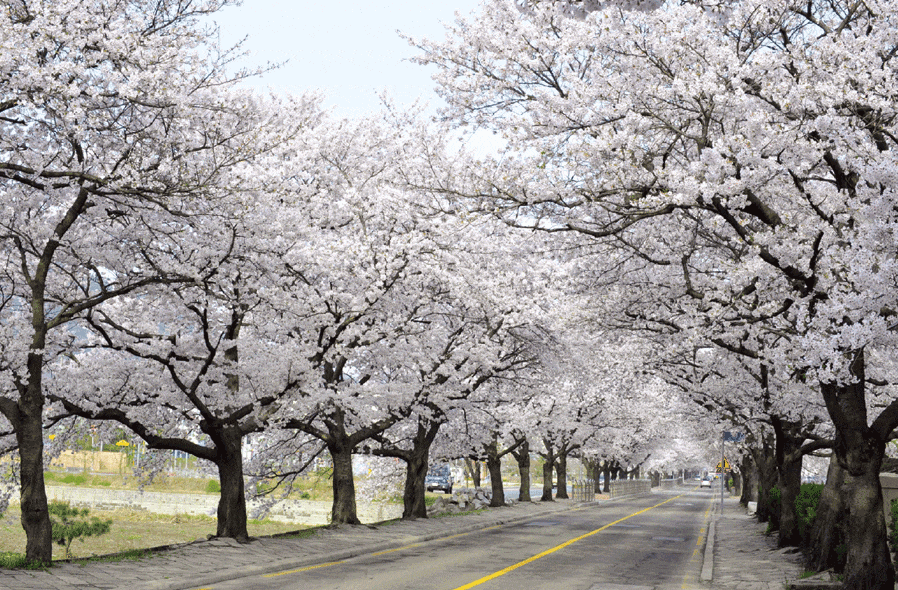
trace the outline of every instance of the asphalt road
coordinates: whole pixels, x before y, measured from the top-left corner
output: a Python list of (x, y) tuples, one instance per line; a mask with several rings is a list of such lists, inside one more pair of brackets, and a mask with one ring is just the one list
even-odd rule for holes
[(708, 516), (714, 495), (710, 490), (696, 490), (684, 493), (656, 494), (553, 514), (551, 518), (501, 526), (380, 553), (366, 555), (336, 563), (224, 582), (211, 586), (212, 590), (300, 589), (331, 590), (467, 590), (471, 588), (486, 590), (531, 590), (535, 589), (594, 590), (652, 589), (663, 590), (698, 588)]

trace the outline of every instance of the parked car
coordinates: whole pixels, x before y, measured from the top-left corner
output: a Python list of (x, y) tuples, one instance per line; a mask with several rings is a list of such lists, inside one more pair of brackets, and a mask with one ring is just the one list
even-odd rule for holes
[(712, 481), (710, 477), (707, 476), (701, 479), (700, 486), (702, 488), (706, 487), (711, 488), (712, 484)]
[(452, 494), (453, 480), (449, 466), (445, 464), (444, 465), (432, 466), (425, 477), (425, 486), (427, 491), (440, 490), (447, 494)]

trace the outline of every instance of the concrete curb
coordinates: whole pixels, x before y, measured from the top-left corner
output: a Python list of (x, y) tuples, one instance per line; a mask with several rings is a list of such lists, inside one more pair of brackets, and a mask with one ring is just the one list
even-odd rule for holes
[(713, 581), (713, 572), (714, 550), (717, 518), (719, 513), (719, 503), (714, 501), (705, 547), (702, 568), (700, 578), (702, 582), (709, 582)]
[[(476, 531), (489, 527), (512, 524), (542, 517), (548, 514), (576, 509), (583, 505), (571, 503), (571, 505), (517, 517), (494, 519), (487, 522), (479, 522), (415, 536), (411, 535), (405, 538), (365, 546), (330, 552), (326, 555), (321, 554), (292, 559), (283, 559), (259, 565), (207, 573), (193, 577), (174, 580), (159, 580), (140, 585), (133, 586), (130, 590), (184, 590), (197, 588), (241, 577), (258, 576), (330, 562), (341, 561), (368, 554), (397, 549), (405, 546)], [(597, 502), (588, 504), (601, 504)]]

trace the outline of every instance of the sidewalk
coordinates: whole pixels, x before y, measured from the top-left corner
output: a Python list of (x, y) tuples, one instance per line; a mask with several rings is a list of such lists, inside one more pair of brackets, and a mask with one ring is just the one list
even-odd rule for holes
[(786, 582), (798, 579), (803, 570), (800, 553), (793, 553), (793, 549), (778, 549), (776, 535), (765, 536), (766, 524), (761, 524), (752, 516), (748, 516), (744, 507), (738, 503), (738, 498), (731, 497), (724, 500), (723, 507), (717, 501), (714, 515), (713, 578), (710, 586), (715, 589), (726, 590), (783, 590)]

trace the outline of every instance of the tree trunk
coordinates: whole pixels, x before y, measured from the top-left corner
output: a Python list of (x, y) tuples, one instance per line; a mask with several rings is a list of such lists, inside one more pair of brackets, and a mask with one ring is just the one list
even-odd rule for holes
[(612, 468), (611, 464), (609, 460), (605, 460), (603, 467), (603, 474), (604, 480), (603, 493), (610, 493), (610, 483), (612, 475)]
[(741, 495), (742, 489), (742, 477), (740, 471), (732, 470), (731, 474), (733, 478), (734, 495)]
[(840, 559), (837, 547), (845, 543), (846, 537), (845, 525), (847, 508), (845, 504), (845, 471), (833, 455), (829, 464), (826, 483), (822, 491), (811, 530), (808, 546), (805, 551), (807, 567), (814, 571), (822, 571), (830, 569), (840, 572), (844, 570), (844, 559)]
[(543, 465), (543, 487), (540, 501), (547, 502), (554, 501), (553, 497), (552, 488), (553, 462), (546, 460)]
[(490, 507), (500, 507), (505, 505), (505, 500), (501, 469), (501, 461), (498, 450), (498, 443), (494, 438), (493, 442), (486, 447), (487, 457), (487, 468), (490, 475), (492, 496), (491, 497)]
[(843, 590), (894, 590), (895, 574), (888, 549), (879, 472), (884, 454), (886, 432), (881, 438), (868, 424), (864, 386), (865, 378), (864, 355), (862, 350), (857, 352), (850, 368), (857, 382), (846, 384), (822, 383), (821, 390), (836, 431), (834, 450), (835, 458), (846, 472), (845, 483), (846, 504), (849, 508), (847, 523), (847, 550)]
[(778, 547), (796, 546), (800, 545), (801, 540), (795, 503), (800, 490), (801, 480), (802, 458), (800, 451), (804, 439), (796, 434), (800, 425), (783, 421), (777, 417), (773, 417), (774, 428), (776, 435), (776, 454), (778, 477), (778, 487), (780, 491), (780, 501)]
[(520, 478), (519, 495), (518, 502), (531, 502), (531, 497), (530, 489), (531, 487), (529, 442), (524, 441), (513, 454), (518, 464)]
[(741, 466), (741, 471), (743, 475), (742, 488), (742, 493), (740, 499), (740, 503), (747, 505), (748, 502), (757, 502), (757, 470), (751, 454), (748, 453), (742, 457)]
[(335, 440), (327, 445), (333, 461), (333, 477), (332, 481), (333, 495), (333, 500), (331, 518), (331, 525), (346, 524), (361, 524), (357, 515), (356, 498), (352, 466), (352, 448), (342, 440)]
[(427, 518), (427, 509), (425, 501), (425, 480), (429, 467), (429, 451), (436, 436), (443, 422), (436, 420), (429, 420), (419, 417), (411, 451), (398, 451), (392, 455), (401, 459), (406, 462), (406, 475), (403, 493), (403, 519)]
[(427, 507), (425, 501), (425, 480), (429, 466), (429, 444), (427, 449), (414, 451), (408, 454), (408, 458), (406, 462), (406, 476), (403, 493), (403, 519), (427, 518)]
[(218, 468), (221, 491), (217, 512), (217, 529), (216, 536), (233, 538), (241, 542), (248, 542), (247, 520), (242, 453), (242, 433), (235, 427), (226, 427), (213, 439), (217, 449), (219, 459), (215, 462)]
[(42, 420), (43, 402), (41, 383), (42, 359), (41, 355), (29, 354), (28, 362), (30, 375), (26, 390), (21, 397), (18, 404), (18, 422), (16, 430), (16, 437), (19, 448), (20, 465), (21, 523), (26, 535), (26, 559), (31, 562), (51, 563), (52, 559), (52, 539), (44, 477)]
[(545, 461), (543, 465), (543, 488), (540, 501), (547, 502), (554, 501), (552, 490), (552, 482), (554, 467), (556, 456), (554, 452), (554, 446), (544, 439), (543, 443), (547, 452), (541, 454)]
[(563, 446), (561, 451), (560, 449), (556, 463), (557, 487), (556, 498), (561, 499), (570, 499), (567, 490), (567, 459), (568, 451)]
[(758, 497), (757, 518), (759, 522), (770, 522), (774, 530), (778, 529), (779, 511), (773, 506), (772, 489), (777, 485), (777, 471), (774, 450), (770, 444), (769, 436), (765, 436), (760, 448), (754, 446), (751, 450), (754, 457), (758, 475)]
[(465, 464), (466, 468), (471, 476), (474, 489), (475, 488), (479, 488), (481, 485), (481, 479), (480, 462), (476, 460), (465, 459)]

